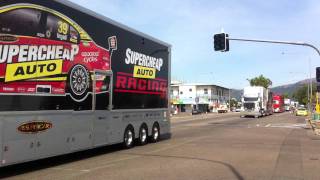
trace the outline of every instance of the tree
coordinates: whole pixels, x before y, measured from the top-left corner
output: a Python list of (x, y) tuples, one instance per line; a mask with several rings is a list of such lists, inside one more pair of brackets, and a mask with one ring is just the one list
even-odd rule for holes
[[(304, 86), (299, 88), (294, 92), (293, 97), (295, 99), (301, 104), (305, 104), (304, 105), (308, 104), (309, 100), (308, 99), (308, 85), (304, 85)], [(314, 104), (316, 97), (315, 99), (316, 88), (316, 84), (313, 84), (312, 92), (313, 96), (312, 101)]]
[(247, 79), (249, 82), (251, 86), (261, 86), (267, 88), (272, 85), (272, 81), (268, 78), (267, 78), (262, 75), (259, 76), (251, 79)]
[(230, 101), (231, 107), (237, 107), (238, 105), (238, 101), (234, 98), (233, 97)]
[(289, 93), (285, 92), (284, 94), (283, 92), (283, 97), (286, 99), (290, 98), (290, 97)]

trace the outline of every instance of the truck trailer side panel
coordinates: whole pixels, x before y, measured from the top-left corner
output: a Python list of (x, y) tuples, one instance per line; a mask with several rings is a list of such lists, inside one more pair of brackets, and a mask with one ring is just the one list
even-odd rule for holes
[(170, 135), (170, 120), (168, 115), (170, 72), (170, 45), (154, 38), (134, 30), (72, 3), (67, 1), (8, 0), (0, 2), (0, 57), (0, 128), (1, 132), (0, 143), (0, 166), (4, 166), (17, 163), (54, 156), (112, 144), (124, 142), (124, 135), (126, 127), (132, 127), (134, 131), (133, 138), (138, 138), (142, 126), (147, 127), (147, 136), (154, 134), (152, 129), (153, 125), (159, 125), (161, 135)]

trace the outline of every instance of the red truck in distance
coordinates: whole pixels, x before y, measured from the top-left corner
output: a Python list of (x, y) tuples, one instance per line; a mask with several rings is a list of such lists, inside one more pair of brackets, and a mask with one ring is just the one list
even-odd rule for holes
[(274, 112), (281, 113), (279, 112), (283, 112), (285, 111), (284, 104), (284, 97), (281, 95), (274, 95), (273, 98), (273, 106)]

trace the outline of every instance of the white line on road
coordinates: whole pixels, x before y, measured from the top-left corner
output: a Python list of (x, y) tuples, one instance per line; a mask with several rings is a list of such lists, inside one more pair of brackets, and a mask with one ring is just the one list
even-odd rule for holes
[(48, 169), (58, 170), (62, 171), (60, 170), (67, 171), (77, 171), (84, 172), (88, 172), (91, 170), (87, 169), (77, 169), (67, 168), (63, 168), (53, 167), (55, 168), (50, 168)]

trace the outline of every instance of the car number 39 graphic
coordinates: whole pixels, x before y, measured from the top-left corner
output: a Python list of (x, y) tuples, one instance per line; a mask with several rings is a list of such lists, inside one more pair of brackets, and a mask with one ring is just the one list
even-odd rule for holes
[[(54, 10), (37, 5), (31, 4), (16, 4), (0, 8), (0, 94), (13, 93), (31, 95), (39, 93), (54, 95), (64, 95), (69, 94), (76, 101), (83, 101), (92, 90), (92, 80), (91, 75), (94, 70), (110, 71), (112, 52), (117, 49), (117, 40), (116, 36), (106, 37), (106, 44), (108, 44), (108, 50), (96, 44), (86, 32), (75, 22), (66, 16)], [(97, 82), (96, 89), (99, 93), (103, 91), (103, 85)]]

